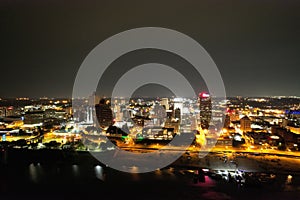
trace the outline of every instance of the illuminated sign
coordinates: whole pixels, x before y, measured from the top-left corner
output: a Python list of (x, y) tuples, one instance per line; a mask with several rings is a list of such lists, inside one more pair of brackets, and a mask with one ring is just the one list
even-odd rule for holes
[(10, 110), (13, 110), (13, 106), (10, 106), (6, 109)]
[(272, 139), (280, 139), (279, 136), (273, 135), (269, 137)]
[(200, 93), (200, 96), (203, 98), (207, 98), (211, 96), (207, 93)]
[(287, 114), (296, 115), (300, 115), (300, 110), (286, 110), (285, 114), (286, 113)]

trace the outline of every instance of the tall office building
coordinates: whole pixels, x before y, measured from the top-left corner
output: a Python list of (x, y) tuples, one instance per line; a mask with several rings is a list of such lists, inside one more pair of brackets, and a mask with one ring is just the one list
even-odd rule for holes
[(211, 121), (212, 111), (212, 107), (211, 98), (209, 94), (204, 92), (203, 92), (199, 94), (199, 98), (200, 116), (200, 125), (202, 129), (208, 129), (210, 121)]
[(99, 102), (99, 104), (96, 104), (95, 107), (97, 119), (100, 126), (101, 127), (107, 127), (113, 124), (113, 113), (110, 107), (110, 105), (105, 102), (105, 99), (101, 99)]
[(179, 108), (181, 111), (183, 107), (183, 98), (179, 98), (177, 97), (173, 99), (173, 107), (174, 109)]
[(225, 128), (229, 128), (230, 126), (231, 121), (230, 120), (230, 116), (229, 115), (225, 115), (224, 122), (223, 128), (224, 127)]
[(169, 103), (168, 98), (162, 98), (160, 102), (160, 105), (163, 106), (164, 106), (165, 110), (169, 110)]
[(244, 117), (240, 119), (240, 130), (244, 132), (248, 132), (252, 130), (251, 127), (251, 120), (246, 116), (244, 116)]
[(180, 108), (176, 108), (174, 111), (174, 118), (178, 120), (182, 119), (181, 118), (181, 112)]

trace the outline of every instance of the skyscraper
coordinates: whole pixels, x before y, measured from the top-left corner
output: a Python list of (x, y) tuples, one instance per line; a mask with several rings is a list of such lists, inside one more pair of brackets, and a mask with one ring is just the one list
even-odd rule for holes
[(251, 119), (250, 121), (249, 117), (245, 116), (244, 117), (240, 119), (240, 130), (244, 132), (248, 132), (252, 130), (251, 127)]
[(97, 103), (95, 107), (97, 119), (100, 126), (101, 127), (107, 127), (113, 124), (113, 115), (112, 111), (110, 107), (105, 101), (105, 99), (101, 99), (98, 105)]
[(176, 108), (174, 111), (174, 115), (175, 119), (180, 120), (181, 118), (181, 112), (180, 108)]
[(199, 94), (200, 118), (200, 124), (202, 129), (208, 129), (212, 114), (212, 107), (211, 98), (209, 94), (204, 92), (203, 92)]
[(168, 98), (162, 98), (160, 102), (160, 105), (163, 106), (164, 106), (165, 110), (169, 110), (169, 103)]

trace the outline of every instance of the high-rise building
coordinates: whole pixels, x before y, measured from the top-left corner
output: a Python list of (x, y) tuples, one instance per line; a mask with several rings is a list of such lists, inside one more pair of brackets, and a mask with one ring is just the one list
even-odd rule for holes
[(183, 107), (183, 98), (177, 98), (177, 97), (173, 99), (173, 104), (174, 102), (173, 107), (174, 110), (178, 108), (182, 111)]
[(199, 94), (199, 99), (200, 117), (200, 125), (202, 129), (208, 129), (210, 121), (211, 121), (212, 111), (212, 107), (211, 98), (209, 94), (207, 93), (203, 92)]
[(180, 120), (181, 118), (181, 112), (180, 108), (176, 108), (174, 111), (174, 115), (175, 119)]
[(224, 122), (223, 128), (224, 127), (225, 128), (229, 128), (230, 126), (230, 122), (231, 124), (230, 120), (230, 116), (229, 115), (225, 115)]
[(27, 124), (35, 124), (42, 123), (45, 117), (45, 111), (41, 110), (35, 110), (33, 111), (29, 111), (25, 112), (25, 116), (24, 123)]
[(169, 105), (168, 98), (162, 98), (160, 102), (161, 107), (162, 106), (164, 106), (165, 109), (168, 110), (169, 110)]
[(93, 92), (89, 97), (88, 100), (88, 104), (89, 106), (93, 106), (98, 102), (100, 101), (100, 97), (95, 93), (97, 92)]
[(244, 117), (240, 119), (240, 130), (244, 132), (250, 132), (252, 130), (251, 127), (251, 120), (246, 116), (244, 116)]
[(93, 123), (93, 116), (92, 107), (88, 106), (86, 109), (87, 109), (86, 112), (87, 114), (86, 119), (86, 123)]
[(95, 107), (97, 119), (100, 126), (101, 127), (107, 127), (112, 125), (113, 123), (113, 114), (109, 104), (106, 103), (104, 98), (99, 101), (99, 104), (96, 104)]

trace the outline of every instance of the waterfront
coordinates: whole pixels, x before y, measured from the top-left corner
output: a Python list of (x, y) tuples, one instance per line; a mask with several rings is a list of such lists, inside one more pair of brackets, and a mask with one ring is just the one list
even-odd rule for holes
[[(120, 197), (135, 199), (233, 199), (288, 199), (297, 198), (300, 193), (300, 175), (293, 174), (292, 179), (288, 183), (288, 175), (284, 171), (276, 173), (274, 181), (266, 178), (268, 174), (262, 172), (252, 173), (254, 182), (249, 181), (242, 185), (238, 184), (233, 180), (226, 180), (215, 173), (206, 172), (203, 180), (199, 181), (195, 181), (195, 168), (187, 166), (183, 167), (169, 166), (163, 169), (148, 173), (126, 173), (114, 170), (99, 163), (88, 153), (84, 154), (65, 154), (64, 160), (60, 151), (54, 151), (50, 152), (53, 156), (49, 157), (46, 151), (42, 152), (38, 152), (39, 158), (35, 157), (36, 162), (31, 162), (30, 158), (32, 154), (14, 150), (10, 155), (9, 163), (0, 165), (0, 185), (1, 199), (59, 199), (113, 199)], [(138, 171), (138, 167), (132, 169), (133, 172)]]
[(182, 200), (249, 199), (253, 200), (300, 199), (300, 86), (298, 82), (300, 71), (300, 41), (299, 37), (300, 1), (167, 1), (40, 1), (36, 0), (18, 1), (4, 1), (0, 2), (1, 45), (0, 133), (0, 200), (61, 200), (65, 199), (96, 200), (124, 199), (155, 200), (163, 199)]

